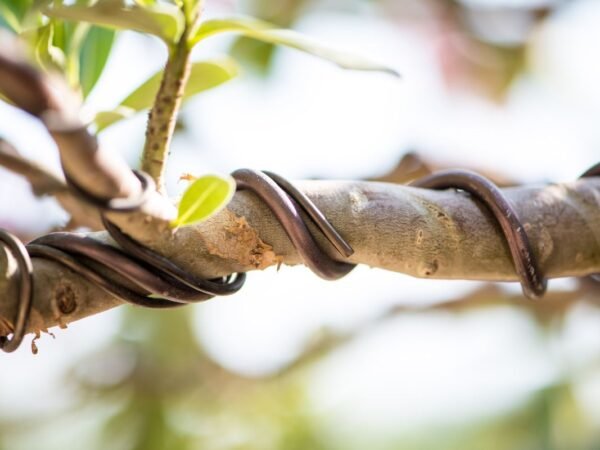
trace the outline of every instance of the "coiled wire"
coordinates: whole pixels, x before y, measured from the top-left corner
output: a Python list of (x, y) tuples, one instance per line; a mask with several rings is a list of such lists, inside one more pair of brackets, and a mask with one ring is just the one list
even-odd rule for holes
[[(103, 215), (103, 222), (107, 231), (121, 248), (116, 248), (75, 233), (57, 232), (38, 238), (24, 246), (17, 237), (0, 229), (0, 240), (16, 259), (20, 275), (19, 302), (11, 339), (0, 336), (0, 349), (10, 353), (18, 348), (25, 335), (32, 304), (33, 278), (32, 257), (40, 257), (55, 261), (69, 268), (108, 293), (129, 303), (150, 308), (169, 308), (207, 300), (215, 296), (230, 295), (242, 288), (246, 277), (244, 273), (237, 273), (221, 278), (208, 280), (197, 277), (181, 268), (165, 257), (143, 246), (125, 234)], [(252, 191), (268, 206), (279, 221), (304, 262), (316, 275), (329, 280), (339, 279), (349, 273), (356, 265), (334, 259), (315, 241), (300, 212), (305, 213), (330, 243), (343, 261), (353, 254), (352, 247), (345, 241), (311, 200), (284, 178), (273, 173), (241, 169), (232, 173), (238, 188)], [(546, 281), (539, 267), (524, 227), (511, 203), (494, 183), (481, 175), (466, 170), (449, 170), (435, 173), (410, 183), (416, 187), (435, 189), (455, 188), (467, 192), (487, 208), (500, 226), (508, 246), (525, 295), (530, 298), (539, 298), (545, 293)], [(114, 211), (134, 211), (140, 208), (154, 188), (154, 183), (146, 174), (134, 171), (142, 186), (142, 193), (137, 198), (104, 200), (91, 195), (67, 177), (68, 185), (82, 197), (105, 212)], [(583, 173), (582, 177), (600, 176), (600, 163)]]
[[(217, 296), (230, 295), (242, 288), (246, 278), (246, 273), (237, 273), (221, 278), (209, 280), (200, 278), (184, 270), (168, 259), (133, 240), (102, 214), (103, 223), (108, 233), (121, 248), (116, 248), (76, 233), (58, 232), (49, 234), (33, 240), (25, 247), (16, 236), (0, 230), (0, 239), (17, 261), (19, 272), (19, 304), (11, 338), (0, 336), (0, 348), (6, 352), (12, 352), (18, 348), (25, 336), (32, 303), (33, 281), (32, 257), (44, 258), (60, 263), (112, 295), (129, 303), (150, 308), (169, 308), (204, 301)], [(232, 173), (238, 188), (252, 191), (264, 201), (280, 222), (306, 265), (322, 278), (333, 280), (344, 276), (353, 269), (355, 265), (334, 260), (317, 244), (303, 220), (300, 211), (304, 211), (343, 259), (351, 256), (353, 251), (349, 244), (342, 238), (310, 199), (282, 177), (272, 173), (241, 169)], [(137, 198), (105, 200), (93, 196), (67, 177), (68, 184), (76, 193), (105, 212), (120, 212), (135, 211), (141, 207), (155, 187), (153, 181), (144, 173), (134, 171), (142, 186), (141, 194)]]

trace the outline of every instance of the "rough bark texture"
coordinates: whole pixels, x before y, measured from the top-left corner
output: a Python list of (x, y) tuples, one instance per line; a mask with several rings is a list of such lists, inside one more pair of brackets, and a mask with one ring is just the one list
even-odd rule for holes
[(190, 74), (190, 59), (191, 51), (187, 42), (187, 29), (177, 45), (172, 51), (168, 60), (157, 96), (149, 115), (145, 145), (142, 158), (141, 169), (154, 179), (160, 192), (166, 192), (164, 185), (164, 176), (169, 149), (176, 124), (177, 114), (181, 104), (186, 84)]
[[(381, 183), (330, 181), (297, 182), (356, 250), (350, 261), (421, 277), (452, 279), (471, 279), (505, 281), (516, 279), (509, 252), (497, 225), (484, 208), (464, 193), (453, 191), (433, 191)], [(239, 192), (227, 209), (210, 220), (194, 227), (180, 229), (177, 233), (158, 232), (155, 227), (142, 227), (137, 236), (143, 242), (198, 275), (213, 277), (233, 272), (260, 269), (281, 263), (296, 264), (301, 262), (285, 233), (268, 209), (251, 193)], [(509, 188), (505, 190), (526, 228), (543, 271), (548, 277), (581, 276), (600, 271), (600, 179), (590, 178), (566, 184)], [(35, 297), (30, 329), (37, 330), (67, 323), (111, 308), (122, 303), (52, 262), (35, 259)], [(0, 315), (0, 334), (5, 334), (14, 315), (17, 284), (13, 264), (0, 251)], [(99, 240), (109, 239), (105, 233), (94, 233)], [(120, 218), (140, 220), (141, 214)], [(332, 250), (332, 257), (340, 257)]]

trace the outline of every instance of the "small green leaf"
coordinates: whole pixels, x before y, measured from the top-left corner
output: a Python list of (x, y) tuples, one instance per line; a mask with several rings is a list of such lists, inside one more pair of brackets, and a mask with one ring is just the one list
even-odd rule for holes
[(14, 33), (20, 33), (21, 29), (20, 21), (15, 13), (10, 9), (8, 5), (0, 1), (0, 26), (11, 29)]
[(219, 33), (230, 32), (242, 35), (268, 43), (282, 45), (302, 51), (332, 62), (345, 69), (383, 72), (399, 76), (395, 70), (361, 57), (331, 49), (301, 34), (291, 30), (280, 29), (273, 25), (256, 19), (242, 17), (240, 18), (218, 19), (208, 20), (202, 23), (196, 31), (190, 38), (190, 44), (193, 45), (206, 38)]
[(273, 44), (253, 39), (246, 36), (239, 36), (234, 42), (230, 49), (230, 53), (236, 60), (246, 64), (251, 69), (261, 76), (266, 76), (271, 68), (276, 47)]
[(155, 3), (142, 6), (135, 4), (129, 5), (123, 0), (101, 0), (90, 6), (74, 4), (70, 5), (56, 5), (43, 9), (44, 14), (67, 20), (89, 22), (96, 25), (117, 29), (131, 30), (156, 35), (168, 43), (176, 43), (182, 33), (184, 26), (184, 18), (182, 13), (175, 5), (166, 3)]
[[(188, 99), (196, 94), (219, 85), (231, 79), (237, 75), (238, 71), (237, 66), (233, 60), (229, 58), (222, 58), (213, 60), (196, 62), (192, 63), (189, 77), (184, 94), (184, 99)], [(163, 72), (159, 71), (145, 82), (128, 96), (120, 105), (137, 110), (147, 109), (152, 105), (159, 88)]]
[(119, 106), (113, 110), (109, 111), (102, 111), (97, 113), (94, 119), (98, 132), (102, 130), (119, 121), (130, 118), (138, 112), (134, 109), (123, 106)]
[[(135, 113), (150, 108), (154, 101), (160, 85), (162, 75), (162, 71), (155, 74), (137, 88), (112, 111), (99, 112), (94, 121), (97, 126), (97, 131), (100, 131), (120, 120), (130, 117)], [(184, 92), (183, 101), (188, 100), (196, 94), (215, 87), (231, 79), (237, 75), (238, 69), (234, 61), (229, 58), (211, 60), (192, 63), (189, 79)]]
[(16, 33), (22, 33), (26, 20), (26, 16), (34, 10), (34, 0), (0, 0), (0, 26), (8, 27), (9, 28)]
[(86, 36), (80, 51), (79, 76), (80, 83), (84, 97), (88, 95), (94, 87), (103, 71), (115, 39), (115, 31), (98, 27), (92, 27)]
[(214, 175), (206, 175), (197, 179), (189, 185), (182, 197), (178, 207), (178, 218), (171, 223), (171, 227), (176, 227), (192, 225), (209, 218), (221, 210), (228, 204), (236, 190), (235, 180), (231, 177), (225, 177)]
[(54, 23), (50, 23), (41, 27), (37, 31), (37, 36), (34, 51), (36, 60), (44, 70), (57, 70), (62, 71), (65, 66), (65, 55), (61, 48), (58, 47), (53, 44), (54, 30)]

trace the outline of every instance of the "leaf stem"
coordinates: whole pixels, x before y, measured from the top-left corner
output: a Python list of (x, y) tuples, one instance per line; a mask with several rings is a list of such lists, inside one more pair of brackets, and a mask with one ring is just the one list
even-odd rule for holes
[(182, 98), (190, 73), (190, 62), (191, 48), (188, 42), (188, 28), (186, 27), (178, 43), (170, 49), (169, 58), (165, 67), (161, 84), (149, 116), (146, 132), (146, 140), (142, 156), (141, 169), (147, 173), (155, 180), (158, 192), (165, 193), (164, 179), (165, 167), (170, 145), (175, 128), (177, 115), (181, 105)]

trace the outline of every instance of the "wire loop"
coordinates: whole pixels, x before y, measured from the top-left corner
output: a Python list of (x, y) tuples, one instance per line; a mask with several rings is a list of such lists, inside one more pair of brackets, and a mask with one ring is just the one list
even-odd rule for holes
[[(236, 273), (220, 278), (207, 280), (189, 273), (165, 257), (142, 245), (125, 234), (102, 214), (103, 224), (120, 249), (76, 233), (57, 232), (40, 237), (24, 246), (18, 238), (8, 232), (0, 230), (0, 241), (17, 261), (19, 274), (19, 301), (10, 340), (7, 336), (0, 337), (0, 349), (10, 353), (19, 347), (26, 332), (32, 305), (33, 287), (33, 271), (31, 257), (39, 257), (54, 261), (68, 268), (108, 293), (128, 303), (151, 308), (170, 308), (207, 300), (215, 296), (230, 295), (240, 290), (246, 279), (246, 273)], [(275, 173), (241, 169), (232, 173), (238, 188), (250, 190), (264, 202), (279, 221), (305, 264), (316, 274), (324, 279), (335, 280), (347, 275), (356, 265), (346, 262), (354, 250), (337, 231), (313, 202), (290, 182)], [(493, 182), (473, 172), (462, 170), (450, 170), (436, 173), (413, 182), (412, 186), (433, 189), (455, 188), (466, 192), (484, 204), (498, 223), (506, 240), (525, 295), (530, 298), (540, 298), (546, 290), (546, 281), (541, 271), (524, 227), (510, 202)], [(120, 199), (101, 199), (88, 192), (67, 176), (68, 185), (75, 193), (103, 211), (130, 212), (141, 208), (155, 188), (153, 180), (146, 173), (134, 171), (141, 184), (142, 191), (137, 197)], [(305, 223), (303, 212), (331, 244), (331, 248), (321, 248)], [(600, 176), (600, 163), (583, 173), (582, 177)]]
[[(37, 238), (24, 247), (17, 238), (7, 233), (0, 234), (0, 239), (17, 259), (21, 275), (19, 306), (12, 339), (0, 338), (0, 347), (5, 351), (13, 351), (18, 347), (26, 331), (32, 300), (31, 287), (33, 283), (31, 257), (39, 257), (54, 261), (70, 269), (109, 294), (134, 305), (152, 308), (170, 308), (207, 300), (217, 296), (230, 295), (240, 290), (246, 279), (246, 273), (236, 273), (220, 278), (208, 280), (200, 278), (186, 271), (167, 258), (140, 244), (125, 234), (105, 217), (104, 212), (123, 212), (139, 210), (155, 188), (153, 180), (143, 172), (133, 171), (141, 183), (142, 191), (136, 198), (118, 199), (103, 199), (91, 194), (67, 176), (68, 185), (75, 193), (101, 210), (104, 228), (121, 248), (116, 248), (76, 233), (56, 232)], [(353, 253), (351, 247), (337, 232), (311, 200), (285, 179), (274, 174), (243, 169), (233, 173), (239, 188), (251, 190), (261, 198), (274, 213), (291, 239), (305, 263), (318, 275), (327, 279), (337, 279), (347, 274), (355, 265), (335, 260), (319, 247), (301, 217), (300, 210), (305, 212), (344, 259)]]
[(25, 335), (32, 304), (33, 282), (33, 269), (31, 260), (23, 243), (14, 235), (4, 230), (0, 230), (0, 240), (10, 252), (17, 262), (20, 279), (19, 290), (19, 300), (17, 312), (14, 321), (11, 339), (6, 336), (0, 336), (0, 348), (5, 352), (13, 352), (19, 347)]

